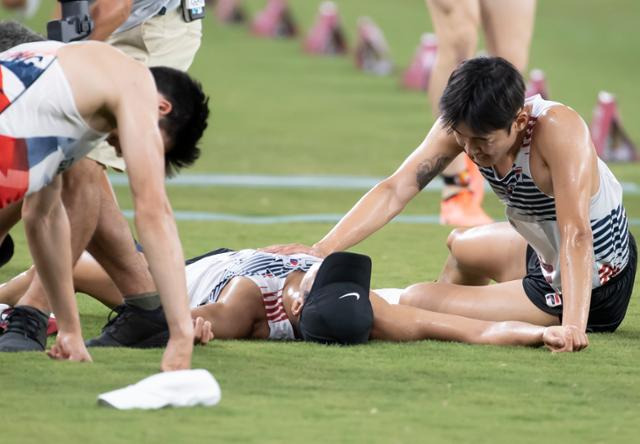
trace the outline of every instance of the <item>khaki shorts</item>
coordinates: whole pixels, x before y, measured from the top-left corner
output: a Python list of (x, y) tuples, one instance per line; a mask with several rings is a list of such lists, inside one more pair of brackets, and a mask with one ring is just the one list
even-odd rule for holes
[[(185, 71), (189, 68), (201, 43), (202, 29), (202, 20), (187, 22), (183, 21), (181, 8), (177, 8), (162, 15), (157, 15), (130, 29), (111, 36), (106, 42), (148, 66), (166, 66)], [(108, 143), (104, 142), (94, 149), (87, 157), (105, 166), (121, 171), (126, 169), (123, 158), (117, 156), (114, 149)]]

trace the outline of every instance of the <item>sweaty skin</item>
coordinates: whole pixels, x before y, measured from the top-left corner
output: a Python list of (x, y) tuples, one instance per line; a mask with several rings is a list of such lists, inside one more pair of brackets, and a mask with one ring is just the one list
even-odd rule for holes
[(188, 308), (183, 255), (171, 209), (164, 187), (164, 141), (158, 126), (158, 117), (171, 111), (171, 104), (157, 92), (154, 80), (148, 68), (106, 44), (95, 42), (88, 42), (64, 47), (59, 50), (59, 62), (68, 80), (77, 109), (90, 127), (100, 132), (110, 132), (116, 129), (120, 148), (126, 163), (135, 210), (135, 224), (164, 307), (171, 334), (161, 365), (163, 370), (173, 370), (189, 368), (193, 344), (193, 328)]
[[(561, 351), (579, 351), (589, 344), (585, 333), (591, 294), (591, 263), (593, 256), (592, 236), (589, 220), (589, 201), (599, 188), (597, 158), (586, 124), (575, 111), (563, 104), (551, 108), (538, 117), (531, 150), (531, 167), (534, 180), (539, 188), (556, 199), (557, 221), (561, 236), (561, 273), (563, 281), (563, 299), (564, 311), (561, 330), (565, 340), (565, 347)], [(401, 211), (455, 156), (464, 151), (480, 166), (493, 166), (499, 174), (508, 171), (519, 151), (531, 110), (530, 105), (525, 105), (518, 113), (508, 132), (504, 130), (496, 130), (486, 134), (474, 134), (463, 125), (449, 130), (437, 120), (424, 140), (393, 174), (366, 193), (326, 236), (311, 247), (299, 244), (277, 245), (265, 248), (267, 252), (284, 254), (305, 253), (323, 257), (333, 252), (349, 249), (381, 228)], [(522, 310), (530, 312), (535, 316), (542, 312), (529, 302), (521, 286), (493, 288), (504, 298), (514, 298), (522, 303)], [(511, 258), (518, 261), (523, 258)]]
[[(393, 341), (411, 341), (429, 339), (464, 342), (474, 344), (545, 346), (553, 351), (564, 347), (564, 340), (558, 326), (544, 327), (523, 322), (511, 321), (495, 322), (430, 311), (407, 305), (396, 305), (388, 303), (374, 291), (369, 294), (375, 316), (370, 339)], [(260, 290), (253, 281), (245, 277), (235, 277), (225, 286), (216, 303), (204, 305), (190, 310), (194, 321), (196, 343), (205, 344), (214, 337), (221, 339), (269, 339), (270, 328)], [(78, 262), (74, 270), (74, 281), (78, 290), (81, 284), (86, 292), (107, 305), (113, 306), (123, 303), (121, 295), (109, 277), (95, 260), (85, 253)], [(297, 336), (298, 326), (305, 295), (310, 290), (320, 263), (305, 272), (292, 272), (286, 279), (282, 290), (283, 306)], [(21, 289), (30, 278), (28, 273), (23, 273), (8, 283), (0, 287), (0, 303), (9, 303), (19, 297)], [(411, 296), (412, 287), (408, 287), (400, 298), (401, 302)]]

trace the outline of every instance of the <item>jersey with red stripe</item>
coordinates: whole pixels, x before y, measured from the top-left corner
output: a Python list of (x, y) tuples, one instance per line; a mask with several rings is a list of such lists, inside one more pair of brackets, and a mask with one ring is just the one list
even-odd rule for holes
[(55, 176), (92, 150), (97, 144), (106, 138), (106, 134), (98, 132), (89, 127), (77, 110), (70, 87), (57, 59), (57, 51), (64, 45), (59, 42), (46, 41), (23, 44), (0, 53), (0, 208), (17, 201), (49, 184)]
[[(527, 99), (526, 103), (531, 105), (531, 113), (522, 146), (510, 171), (501, 178), (492, 167), (479, 169), (502, 202), (506, 205), (506, 215), (510, 223), (527, 241), (535, 251), (541, 264), (541, 271), (545, 279), (556, 292), (561, 293), (560, 258), (560, 242), (561, 238), (557, 222), (555, 201), (554, 197), (544, 194), (535, 183), (530, 170), (529, 156), (535, 134), (537, 119), (549, 108), (560, 105), (556, 102), (547, 101), (537, 95)], [(600, 287), (625, 268), (629, 260), (629, 236), (628, 223), (622, 200), (622, 187), (604, 162), (598, 158), (599, 190), (590, 200), (589, 216), (593, 237), (593, 247), (594, 255), (592, 281), (592, 288)]]
[(191, 308), (216, 302), (225, 286), (235, 277), (245, 277), (253, 281), (260, 289), (270, 330), (269, 339), (295, 339), (293, 328), (285, 311), (282, 299), (282, 293), (286, 279), (294, 271), (308, 271), (312, 265), (322, 260), (302, 253), (289, 256), (261, 252), (256, 250), (248, 249), (202, 256), (186, 266), (187, 287)]

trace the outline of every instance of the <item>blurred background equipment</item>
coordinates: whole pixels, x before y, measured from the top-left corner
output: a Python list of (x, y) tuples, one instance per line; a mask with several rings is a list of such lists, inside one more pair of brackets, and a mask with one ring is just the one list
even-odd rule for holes
[(424, 33), (421, 37), (419, 45), (416, 50), (409, 66), (405, 71), (402, 78), (402, 84), (406, 89), (426, 91), (428, 88), (430, 78), (435, 62), (437, 51), (437, 37), (432, 33)]
[(318, 14), (316, 18), (315, 23), (308, 33), (303, 46), (305, 51), (312, 54), (345, 54), (347, 51), (347, 46), (345, 34), (341, 27), (337, 6), (334, 2), (328, 1), (324, 1), (320, 6)]
[(286, 0), (268, 0), (264, 9), (257, 14), (251, 25), (251, 30), (254, 35), (261, 37), (295, 37), (298, 33), (298, 29), (292, 14), (289, 8)]
[(597, 103), (593, 114), (593, 118), (590, 129), (593, 142), (599, 157), (606, 161), (623, 162), (638, 161), (638, 154), (637, 149), (625, 130), (622, 124), (614, 95), (605, 91), (601, 91), (598, 95)]
[(216, 0), (215, 5), (215, 15), (220, 23), (235, 24), (247, 22), (247, 15), (241, 3), (241, 0)]
[(374, 21), (368, 16), (358, 18), (358, 39), (354, 53), (356, 66), (361, 70), (365, 72), (383, 76), (393, 73), (393, 63), (390, 56), (389, 46), (382, 31)]
[(533, 69), (530, 73), (525, 93), (525, 97), (530, 97), (535, 95), (540, 94), (543, 99), (548, 100), (550, 97), (547, 86), (545, 73), (539, 69)]
[(88, 0), (59, 0), (61, 6), (62, 18), (58, 20), (54, 20), (47, 23), (47, 37), (51, 40), (55, 40), (63, 42), (70, 42), (84, 39), (89, 36), (93, 28), (93, 22), (89, 13), (89, 4)]

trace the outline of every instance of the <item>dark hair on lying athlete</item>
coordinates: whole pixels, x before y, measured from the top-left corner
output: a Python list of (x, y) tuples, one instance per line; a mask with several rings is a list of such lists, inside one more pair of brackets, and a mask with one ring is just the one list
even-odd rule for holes
[(471, 129), (475, 134), (486, 134), (495, 130), (505, 129), (508, 133), (517, 113), (524, 106), (525, 92), (524, 80), (521, 75), (513, 65), (501, 57), (477, 57), (463, 62), (454, 70), (449, 79), (440, 101), (441, 119), (445, 128), (452, 130), (456, 125), (463, 123)]
[(0, 52), (3, 52), (13, 47), (21, 44), (46, 40), (45, 38), (19, 23), (14, 21), (0, 21)]

